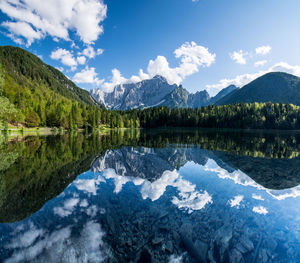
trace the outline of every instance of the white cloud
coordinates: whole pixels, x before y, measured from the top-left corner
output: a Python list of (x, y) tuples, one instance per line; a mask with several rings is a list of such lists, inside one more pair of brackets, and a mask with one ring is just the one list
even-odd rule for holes
[[(14, 247), (12, 254), (4, 263), (31, 262), (100, 262), (98, 263), (105, 261), (107, 251), (106, 246), (103, 241), (103, 238), (105, 234), (99, 224), (93, 221), (89, 221), (82, 226), (76, 225), (76, 235), (72, 234), (72, 230), (71, 226), (51, 231), (42, 229), (33, 229), (38, 234), (32, 233), (29, 234), (24, 231), (6, 247)], [(27, 236), (31, 237), (32, 234), (35, 242), (30, 245), (25, 247), (23, 243), (17, 240), (21, 240), (22, 236)], [(79, 233), (79, 227), (82, 227)], [(29, 232), (33, 232), (30, 228)], [(43, 233), (42, 235), (38, 233)]]
[(19, 44), (23, 44), (23, 41), (19, 38), (15, 36), (20, 36), (26, 39), (27, 41), (26, 46), (30, 46), (36, 39), (41, 39), (43, 35), (42, 34), (41, 32), (37, 30), (37, 31), (32, 28), (29, 23), (23, 22), (3, 22), (2, 25), (3, 26), (11, 33), (7, 36), (9, 36), (16, 42)]
[(215, 57), (216, 55), (209, 52), (208, 49), (202, 46), (197, 45), (196, 43), (192, 41), (191, 43), (187, 42), (185, 43), (179, 48), (174, 51), (176, 58), (181, 58), (181, 64), (195, 64), (198, 66), (210, 66), (214, 61), (215, 63)]
[(77, 83), (84, 83), (93, 84), (97, 86), (100, 86), (103, 82), (104, 80), (98, 78), (97, 75), (99, 75), (95, 72), (95, 68), (93, 67), (89, 68), (87, 65), (84, 69), (74, 75), (73, 80)]
[(80, 207), (88, 207), (88, 203), (87, 199), (83, 199), (80, 203)]
[(91, 218), (95, 217), (97, 215), (98, 211), (98, 209), (96, 205), (94, 205), (90, 206), (90, 207), (86, 209), (86, 214)]
[(265, 207), (261, 206), (256, 206), (254, 207), (253, 208), (253, 212), (260, 214), (266, 215), (268, 212), (268, 211)]
[(163, 56), (156, 56), (158, 57), (154, 60), (150, 60), (147, 68), (149, 76), (152, 77), (156, 75), (160, 75), (165, 77), (171, 85), (171, 83), (180, 83), (182, 79), (176, 71), (176, 68), (170, 68), (167, 59)]
[(280, 71), (295, 75), (299, 77), (300, 77), (300, 66), (296, 65), (294, 66), (289, 64), (285, 62), (280, 62), (275, 64), (266, 70), (262, 70), (258, 72), (254, 73), (250, 73), (239, 75), (234, 78), (230, 79), (224, 78), (226, 79), (222, 79), (216, 84), (206, 85), (206, 89), (212, 94), (216, 93), (222, 89), (229, 86), (230, 85), (235, 85), (239, 87), (242, 87), (257, 78), (267, 73)]
[(195, 192), (185, 193), (179, 193), (180, 198), (174, 197), (173, 198), (172, 203), (178, 207), (179, 209), (183, 209), (188, 211), (188, 213), (191, 213), (196, 210), (200, 210), (204, 208), (207, 204), (212, 203), (212, 197), (205, 191), (201, 193), (197, 191), (193, 191)]
[(271, 50), (272, 49), (271, 46), (267, 45), (266, 46), (262, 46), (258, 47), (255, 49), (256, 53), (257, 54), (261, 55), (265, 55), (269, 53)]
[(258, 200), (264, 201), (264, 199), (261, 195), (253, 194), (252, 193), (252, 198)]
[(102, 88), (105, 91), (110, 91), (117, 85), (123, 84), (128, 82), (130, 81), (123, 77), (118, 69), (113, 69), (112, 72), (112, 77), (110, 82), (107, 82), (103, 83)]
[(231, 59), (237, 63), (240, 64), (246, 64), (246, 60), (245, 56), (249, 55), (248, 54), (248, 52), (244, 52), (243, 50), (238, 50), (240, 51), (234, 51), (234, 52), (229, 54)]
[[(111, 169), (105, 169), (102, 175), (106, 179), (114, 179), (115, 188), (114, 192), (118, 194), (126, 183), (131, 182), (136, 185), (141, 185), (140, 191), (143, 199), (148, 199), (148, 198), (152, 201), (157, 201), (165, 192), (168, 186), (175, 187), (178, 191), (178, 197), (173, 195), (172, 203), (180, 209), (186, 210), (190, 213), (196, 210), (199, 210), (203, 208), (208, 204), (213, 202), (211, 196), (205, 191), (199, 192), (201, 191), (196, 190), (196, 186), (188, 181), (182, 178), (176, 170), (172, 171), (167, 170), (163, 172), (162, 176), (158, 179), (152, 182), (145, 179), (121, 175), (116, 174), (115, 170)], [(101, 169), (98, 170), (100, 173)]]
[(76, 60), (71, 52), (65, 49), (59, 48), (57, 50), (53, 51), (52, 52), (50, 56), (52, 59), (56, 60), (60, 60), (62, 64), (63, 64), (72, 68), (75, 69), (77, 65), (77, 61)]
[(187, 42), (177, 49), (174, 52), (176, 58), (180, 59), (180, 65), (174, 68), (170, 68), (168, 62), (166, 58), (162, 56), (158, 56), (154, 61), (150, 60), (148, 67), (148, 74), (152, 77), (156, 75), (160, 75), (166, 78), (170, 84), (179, 84), (188, 76), (198, 72), (200, 67), (209, 67), (215, 60), (216, 55), (209, 52), (207, 48), (198, 45), (192, 41), (191, 43)]
[(103, 54), (104, 50), (105, 49), (102, 49), (98, 48), (96, 54), (99, 55)]
[(181, 61), (178, 67), (171, 68), (167, 60), (164, 56), (157, 56), (156, 59), (149, 61), (146, 74), (141, 68), (139, 71), (139, 75), (133, 75), (131, 78), (127, 79), (122, 76), (119, 70), (115, 69), (113, 70), (113, 74), (111, 82), (105, 82), (102, 87), (104, 91), (111, 91), (114, 86), (121, 84), (132, 82), (137, 82), (154, 77), (156, 75), (160, 75), (166, 78), (170, 84), (180, 84), (186, 77), (198, 72), (200, 67), (209, 67), (215, 60), (216, 55), (209, 52), (207, 48), (199, 45), (192, 41), (193, 42), (187, 42), (174, 51), (175, 57)]
[(95, 49), (91, 46), (89, 46), (82, 51), (84, 52), (78, 52), (78, 54), (77, 58), (69, 51), (65, 49), (59, 48), (52, 52), (50, 56), (52, 59), (59, 60), (65, 65), (69, 66), (74, 70), (75, 70), (78, 64), (83, 66), (86, 62), (86, 58), (94, 58), (95, 56), (103, 53), (102, 49), (93, 50)]
[(95, 50), (92, 46), (89, 46), (86, 48), (81, 52), (79, 52), (79, 55), (83, 55), (89, 58), (95, 58), (97, 54), (98, 55), (101, 55), (104, 51), (103, 49), (99, 49)]
[(7, 248), (14, 248), (12, 249), (19, 248), (23, 248), (31, 246), (35, 241), (38, 237), (43, 236), (44, 232), (42, 229), (37, 229), (32, 223), (32, 227), (27, 231), (13, 239), (10, 244), (7, 245)]
[(67, 200), (66, 200), (63, 207), (54, 207), (53, 211), (55, 211), (53, 212), (61, 217), (65, 217), (71, 215), (75, 208), (79, 202), (79, 199), (77, 198), (72, 198)]
[(158, 200), (164, 193), (165, 192), (167, 187), (170, 186), (175, 186), (181, 187), (183, 192), (187, 192), (192, 191), (194, 190), (194, 186), (190, 184), (191, 183), (186, 184), (187, 181), (183, 182), (185, 183), (181, 185), (178, 183), (178, 180), (182, 181), (184, 180), (180, 180), (178, 172), (176, 170), (172, 171), (165, 171), (160, 178), (153, 182), (147, 181), (144, 182), (141, 189), (141, 193), (144, 200), (148, 198), (154, 201)]
[(82, 65), (84, 65), (86, 62), (86, 57), (84, 56), (78, 56), (77, 58), (77, 62)]
[(96, 195), (97, 191), (97, 187), (98, 185), (101, 181), (101, 177), (100, 176), (96, 179), (79, 179), (74, 182), (75, 185), (78, 190), (93, 194), (94, 195)]
[[(101, 0), (59, 0), (43, 1), (35, 0), (2, 0), (0, 3), (0, 10), (8, 16), (12, 20), (3, 22), (2, 25), (8, 29), (13, 39), (20, 39), (16, 37), (17, 35), (26, 39), (29, 46), (34, 40), (39, 39), (48, 35), (55, 39), (59, 39), (70, 40), (69, 31), (74, 32), (85, 44), (90, 44), (97, 40), (99, 35), (103, 33), (103, 28), (101, 24), (106, 17), (107, 7)], [(25, 30), (20, 30), (25, 28)]]
[(114, 193), (118, 194), (122, 190), (123, 186), (124, 185), (129, 182), (131, 182), (135, 184), (136, 185), (141, 185), (144, 181), (144, 179), (134, 177), (130, 177), (116, 174), (115, 170), (113, 169), (105, 169), (103, 173), (103, 177), (106, 179), (113, 179), (115, 186)]
[(261, 61), (256, 61), (254, 64), (255, 68), (256, 67), (264, 66), (267, 62), (267, 60), (259, 60)]
[(233, 198), (234, 199), (229, 200), (229, 203), (231, 207), (235, 207), (239, 208), (240, 204), (244, 198), (244, 196), (242, 195), (238, 195)]

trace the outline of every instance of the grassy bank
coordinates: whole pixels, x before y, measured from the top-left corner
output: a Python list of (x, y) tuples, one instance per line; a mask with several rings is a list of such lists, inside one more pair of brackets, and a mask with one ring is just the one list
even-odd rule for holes
[(10, 137), (24, 137), (32, 135), (44, 136), (62, 134), (70, 132), (77, 132), (82, 133), (86, 132), (91, 133), (97, 132), (101, 134), (104, 134), (112, 130), (118, 130), (117, 128), (111, 129), (112, 128), (105, 126), (100, 127), (102, 128), (94, 128), (90, 130), (80, 129), (69, 130), (62, 127), (59, 128), (55, 127), (35, 127), (31, 128), (25, 127), (18, 127), (10, 125), (5, 129), (0, 129), (0, 134), (5, 134)]

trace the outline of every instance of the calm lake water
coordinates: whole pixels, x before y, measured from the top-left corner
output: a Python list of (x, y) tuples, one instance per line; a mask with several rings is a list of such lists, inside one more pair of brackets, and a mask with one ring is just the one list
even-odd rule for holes
[(94, 135), (86, 136), (81, 134), (42, 137), (34, 136), (21, 139), (0, 138), (0, 262), (191, 262), (300, 262), (300, 133), (280, 132), (250, 132), (183, 130), (130, 131), (114, 132), (104, 136)]

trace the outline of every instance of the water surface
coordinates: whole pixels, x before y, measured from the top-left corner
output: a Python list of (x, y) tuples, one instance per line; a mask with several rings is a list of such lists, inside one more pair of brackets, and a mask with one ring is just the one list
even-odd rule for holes
[(111, 133), (105, 136), (93, 135), (70, 135), (39, 137), (35, 136), (10, 140), (1, 136), (0, 150), (0, 262), (283, 262), (300, 262), (300, 132), (248, 132), (188, 130), (131, 130)]

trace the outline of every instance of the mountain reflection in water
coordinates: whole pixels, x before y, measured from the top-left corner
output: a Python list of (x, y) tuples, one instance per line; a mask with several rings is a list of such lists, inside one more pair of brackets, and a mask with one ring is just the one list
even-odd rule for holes
[(34, 137), (11, 140), (0, 137), (0, 214), (0, 261), (9, 262), (194, 262), (294, 262), (300, 261), (300, 168), (300, 134), (285, 132), (248, 132), (188, 130), (131, 130), (111, 133), (105, 136), (76, 134), (60, 136)]

